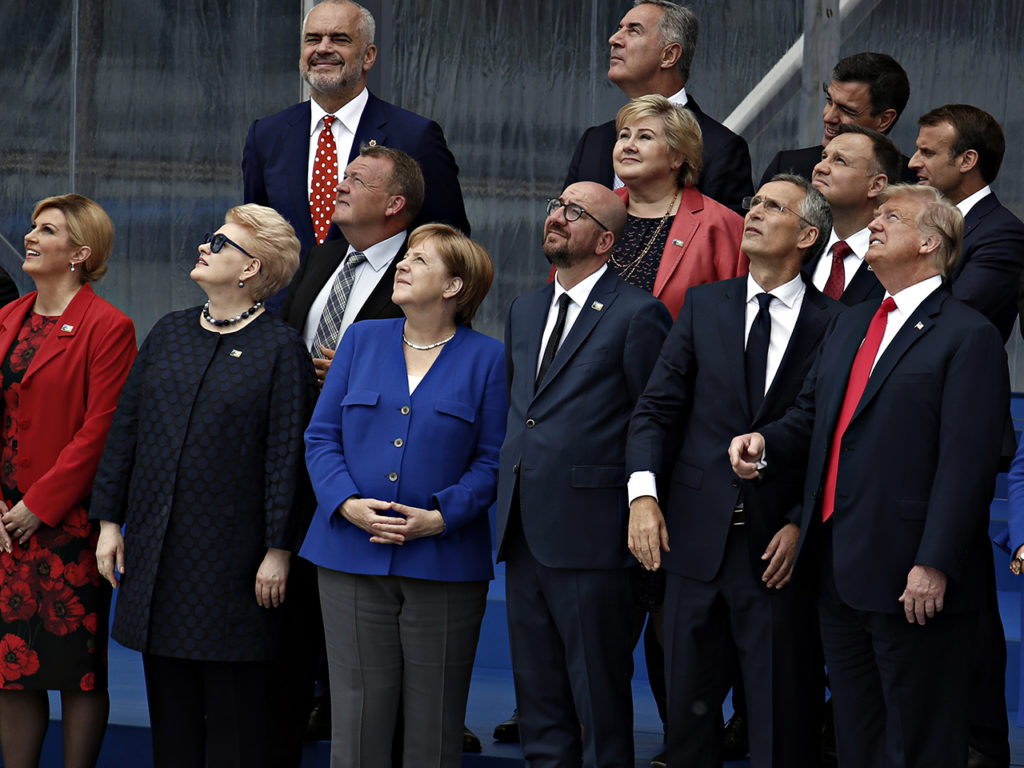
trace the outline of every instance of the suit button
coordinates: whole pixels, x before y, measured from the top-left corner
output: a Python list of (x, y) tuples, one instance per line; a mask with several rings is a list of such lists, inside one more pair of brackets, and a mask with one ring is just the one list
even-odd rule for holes
[(394, 440), (394, 446), (399, 448), (403, 446), (404, 442), (402, 438), (398, 438)]
[(410, 407), (408, 406), (403, 406), (400, 410), (401, 414), (406, 415), (410, 414)]
[(525, 424), (528, 429), (533, 429), (536, 423), (534, 419), (530, 418), (526, 420)]
[(739, 487), (740, 484), (739, 479), (735, 478), (731, 480), (731, 486), (735, 488)]
[(397, 473), (393, 472), (392, 472), (387, 475), (389, 481), (393, 482), (397, 482), (398, 477)]

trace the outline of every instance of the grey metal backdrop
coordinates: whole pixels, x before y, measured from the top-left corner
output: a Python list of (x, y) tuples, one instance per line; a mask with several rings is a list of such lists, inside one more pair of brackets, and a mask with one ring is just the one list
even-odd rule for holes
[[(248, 123), (300, 99), (297, 63), (303, 0), (5, 0), (0, 6), (0, 94), (0, 264), (28, 288), (20, 272), (22, 241), (35, 200), (72, 189), (101, 201), (117, 224), (114, 262), (99, 291), (134, 317), (141, 338), (163, 312), (199, 302), (201, 294), (187, 277), (200, 235), (219, 225), (225, 209), (241, 201), (241, 152)], [(558, 193), (576, 140), (585, 127), (611, 118), (625, 99), (606, 79), (608, 37), (630, 0), (377, 0), (367, 3), (377, 16), (379, 56), (370, 85), (380, 96), (441, 122), (457, 159), (474, 234), (493, 254), (498, 276), (476, 325), (499, 337), (509, 300), (546, 279), (547, 266), (538, 248), (544, 199)], [(962, 100), (990, 111), (1002, 122), (1010, 144), (995, 191), (1016, 214), (1024, 216), (1024, 181), (1021, 176), (1024, 73), (1019, 41), (1024, 38), (1024, 4), (1013, 0), (893, 0), (867, 3), (862, 22), (840, 29), (840, 55), (868, 49), (891, 53), (907, 68), (912, 84), (911, 103), (892, 135), (907, 155), (911, 153), (918, 115), (938, 104)], [(693, 0), (690, 4), (702, 21), (701, 37), (688, 89), (707, 112), (723, 120), (803, 32), (805, 0)], [(776, 149), (798, 146), (800, 97), (792, 86), (774, 103), (750, 141), (755, 181)], [(1016, 333), (1009, 347), (1016, 390), (1024, 389), (1023, 345)]]

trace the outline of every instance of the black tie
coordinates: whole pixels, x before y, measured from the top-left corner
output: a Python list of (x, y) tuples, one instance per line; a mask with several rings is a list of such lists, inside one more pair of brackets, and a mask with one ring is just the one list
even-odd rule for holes
[(558, 349), (565, 325), (568, 307), (571, 300), (567, 293), (562, 293), (558, 300), (558, 312), (555, 323), (546, 345), (540, 364), (536, 380), (535, 386), (539, 387), (549, 369)]
[(752, 415), (756, 413), (763, 399), (765, 390), (767, 357), (769, 347), (771, 327), (771, 319), (769, 311), (769, 305), (774, 296), (763, 292), (756, 295), (759, 308), (748, 334), (745, 356), (746, 361), (746, 379), (748, 399)]

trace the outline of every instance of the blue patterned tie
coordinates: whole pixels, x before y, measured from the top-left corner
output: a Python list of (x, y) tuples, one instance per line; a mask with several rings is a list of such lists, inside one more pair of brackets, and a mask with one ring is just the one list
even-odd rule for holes
[(367, 259), (362, 252), (353, 251), (347, 258), (345, 263), (335, 279), (331, 292), (320, 319), (311, 348), (313, 358), (322, 358), (321, 346), (335, 350), (340, 339), (340, 330), (351, 288), (354, 282), (355, 268)]

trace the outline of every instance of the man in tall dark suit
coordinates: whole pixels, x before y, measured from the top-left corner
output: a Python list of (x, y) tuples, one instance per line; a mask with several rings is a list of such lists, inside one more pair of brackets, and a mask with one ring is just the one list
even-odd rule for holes
[(833, 695), (839, 763), (844, 767), (963, 768), (968, 750), (968, 696), (971, 628), (984, 593), (988, 509), (998, 465), (1009, 392), (1007, 362), (999, 332), (980, 314), (953, 297), (943, 283), (959, 256), (963, 225), (959, 211), (934, 188), (898, 185), (884, 192), (866, 257), (887, 294), (878, 308), (866, 302), (843, 313), (825, 338), (798, 400), (782, 419), (734, 439), (728, 453), (739, 477), (767, 482), (775, 470), (807, 462), (798, 557), (810, 538), (820, 544), (818, 616)]
[(864, 259), (868, 249), (870, 233), (868, 225), (874, 217), (879, 195), (891, 179), (898, 178), (901, 160), (898, 150), (889, 138), (871, 129), (852, 124), (842, 124), (838, 133), (823, 149), (821, 161), (814, 168), (812, 182), (829, 203), (833, 220), (833, 227), (825, 248), (805, 264), (804, 270), (816, 287), (830, 297), (850, 306), (869, 299), (881, 301), (883, 289)]
[[(698, 120), (703, 138), (702, 169), (696, 185), (702, 193), (738, 211), (742, 199), (752, 193), (750, 156), (745, 140), (703, 112), (685, 88), (696, 46), (699, 23), (693, 12), (668, 0), (634, 0), (634, 7), (621, 19), (617, 31), (608, 39), (611, 49), (608, 76), (630, 99), (647, 94), (661, 94), (673, 102), (690, 110)], [(579, 181), (593, 181), (615, 189), (622, 185), (613, 172), (612, 150), (616, 140), (615, 121), (587, 128), (577, 145), (566, 178), (566, 186)]]
[(672, 319), (662, 302), (620, 280), (605, 264), (627, 217), (624, 205), (610, 189), (586, 181), (567, 187), (559, 199), (549, 201), (542, 250), (557, 270), (554, 281), (515, 300), (509, 310), (505, 335), (510, 404), (507, 432), (500, 456), (498, 502), (498, 561), (505, 561), (510, 642), (523, 752), (528, 765), (541, 768), (582, 764), (588, 768), (633, 765), (631, 620), (633, 603), (626, 535), (627, 510), (624, 449), (629, 416), (653, 366)]
[[(778, 152), (764, 171), (761, 184), (778, 173), (795, 173), (811, 179), (814, 167), (822, 158), (822, 150), (839, 132), (839, 126), (843, 124), (861, 125), (887, 135), (892, 129), (906, 105), (910, 94), (909, 80), (901, 65), (886, 53), (862, 52), (841, 59), (833, 69), (830, 83), (825, 89), (825, 104), (823, 110), (823, 137), (820, 145)], [(900, 171), (902, 180), (911, 183), (916, 182), (916, 175), (907, 168), (908, 159), (903, 156)]]
[[(414, 225), (435, 221), (446, 222), (468, 233), (470, 229), (458, 179), (458, 168), (438, 123), (378, 99), (366, 89), (366, 76), (376, 60), (377, 50), (373, 42), (375, 23), (368, 10), (349, 0), (323, 0), (310, 11), (304, 23), (299, 68), (311, 91), (311, 99), (252, 123), (246, 140), (242, 162), (245, 200), (276, 208), (294, 227), (304, 254), (314, 245), (339, 236), (337, 227), (328, 228), (333, 200), (333, 187), (341, 171), (355, 157), (363, 144), (389, 146), (408, 152), (420, 164), (426, 184), (426, 199)], [(267, 302), (268, 310), (277, 311), (285, 298), (281, 293)]]
[[(317, 347), (313, 362), (321, 386), (341, 337), (352, 322), (403, 316), (400, 308), (391, 301), (396, 264), (405, 252), (407, 232), (424, 199), (424, 179), (416, 161), (400, 150), (382, 146), (365, 147), (347, 167), (345, 177), (339, 184), (332, 220), (342, 236), (312, 248), (291, 282), (280, 316), (302, 333), (309, 348)], [(279, 714), (280, 727), (286, 731), (288, 752), (271, 761), (275, 765), (299, 767), (303, 732), (313, 699), (318, 656), (324, 644), (315, 568), (307, 561), (294, 557), (288, 584), (288, 599), (281, 610), (286, 612), (280, 657), (287, 661), (277, 683), (296, 692), (279, 698), (284, 702), (304, 701), (304, 705)], [(319, 698), (314, 720), (330, 720), (329, 697)], [(316, 504), (310, 499), (310, 518)]]
[[(919, 118), (919, 133), (910, 166), (922, 183), (933, 186), (958, 207), (964, 217), (965, 229), (962, 253), (952, 276), (952, 294), (991, 319), (1006, 343), (1010, 335), (1017, 315), (1016, 298), (1024, 263), (1024, 223), (1001, 204), (990, 186), (997, 176), (1005, 150), (1005, 139), (1000, 124), (988, 113), (970, 105), (950, 104), (932, 110)], [(987, 588), (976, 635), (971, 700), (971, 743), (970, 768), (1006, 768), (1010, 761), (1005, 695), (1006, 652), (1004, 631), (999, 613), (991, 547), (984, 553), (988, 567)], [(1011, 421), (1005, 431), (1003, 456), (1011, 458), (1016, 451)]]
[[(805, 572), (790, 580), (799, 530), (803, 466), (790, 462), (763, 484), (738, 484), (724, 450), (733, 435), (778, 419), (795, 400), (826, 329), (843, 307), (820, 293), (800, 271), (806, 254), (820, 249), (832, 227), (827, 201), (802, 176), (782, 175), (760, 188), (746, 217), (741, 249), (750, 259), (750, 275), (692, 288), (631, 419), (627, 452), (630, 503), (629, 548), (646, 569), (667, 569), (665, 617), (669, 711), (667, 764), (709, 768), (722, 765), (721, 708), (731, 680), (728, 649), (735, 647), (750, 703), (750, 756), (752, 767), (816, 765), (820, 688), (814, 685), (816, 640)], [(654, 479), (672, 474), (665, 516)], [(666, 453), (680, 435), (678, 458)]]

